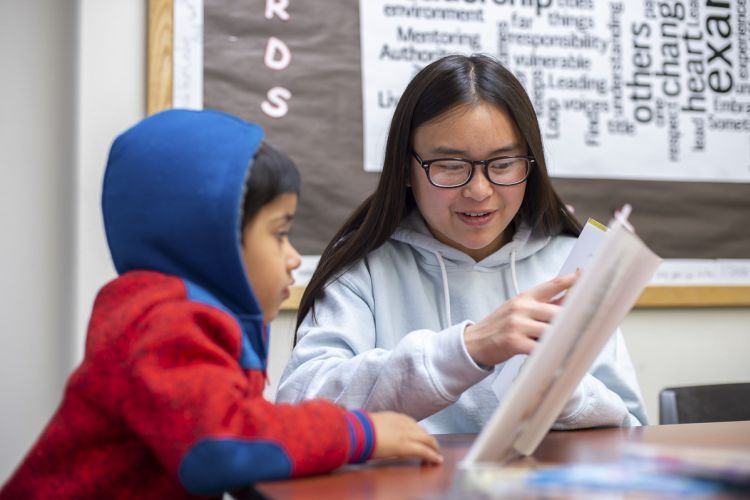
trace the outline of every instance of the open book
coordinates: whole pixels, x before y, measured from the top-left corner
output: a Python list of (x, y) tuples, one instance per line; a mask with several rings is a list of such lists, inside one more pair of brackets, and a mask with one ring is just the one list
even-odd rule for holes
[(468, 465), (479, 462), (505, 462), (520, 455), (531, 455), (552, 425), (576, 387), (653, 275), (661, 261), (632, 231), (630, 224), (621, 216), (610, 223), (610, 229), (605, 233), (576, 283), (569, 291), (562, 307), (540, 339), (539, 344), (528, 357), (506, 396), (475, 441), (462, 463)]

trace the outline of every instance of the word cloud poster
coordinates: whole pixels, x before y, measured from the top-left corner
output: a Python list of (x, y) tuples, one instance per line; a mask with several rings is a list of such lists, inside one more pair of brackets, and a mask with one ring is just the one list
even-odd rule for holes
[(750, 182), (750, 82), (748, 64), (748, 29), (747, 0), (639, 0), (617, 1), (583, 0), (360, 0), (365, 169), (379, 171), (388, 123), (397, 99), (415, 72), (431, 61), (451, 53), (484, 53), (497, 57), (518, 76), (528, 92), (536, 109), (549, 157), (550, 173), (560, 177), (692, 181)]
[[(182, 82), (175, 91), (187, 103), (228, 111), (263, 126), (267, 140), (289, 154), (301, 170), (302, 191), (292, 238), (302, 254), (319, 255), (348, 216), (373, 192), (379, 180), (387, 131), (395, 107), (407, 83), (422, 67), (445, 55), (483, 53), (497, 58), (521, 79), (537, 112), (549, 170), (557, 192), (582, 221), (591, 216), (606, 223), (614, 210), (629, 202), (633, 207), (632, 219), (642, 239), (661, 257), (693, 259), (750, 259), (750, 235), (746, 224), (750, 209), (750, 83), (748, 51), (750, 40), (747, 0), (332, 0), (321, 2), (294, 0), (203, 0), (203, 6), (180, 0), (174, 7), (191, 6), (175, 27), (192, 26), (196, 33), (175, 32), (175, 82)], [(193, 76), (192, 69), (198, 53), (202, 58), (202, 74)]]

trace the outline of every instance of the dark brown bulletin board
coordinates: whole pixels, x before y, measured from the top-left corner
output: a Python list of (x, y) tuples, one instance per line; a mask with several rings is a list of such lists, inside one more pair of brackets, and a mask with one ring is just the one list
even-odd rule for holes
[[(319, 253), (346, 216), (376, 186), (377, 174), (363, 172), (361, 167), (362, 149), (361, 79), (359, 67), (358, 4), (355, 0), (340, 1), (336, 9), (325, 16), (312, 2), (299, 2), (297, 15), (308, 19), (298, 38), (290, 37), (286, 39), (297, 60), (286, 71), (274, 73), (262, 67), (263, 46), (258, 45), (240, 53), (232, 51), (233, 42), (244, 37), (259, 37), (265, 42), (276, 28), (262, 21), (262, 2), (232, 2), (225, 0), (206, 0), (204, 44), (204, 106), (223, 109), (264, 125), (272, 141), (292, 156), (301, 168), (305, 190), (300, 203), (295, 242), (304, 254)], [(750, 258), (750, 184), (635, 181), (557, 178), (553, 181), (565, 201), (574, 206), (578, 216), (608, 220), (613, 209), (628, 201), (636, 207), (632, 219), (640, 234), (659, 255), (666, 258)], [(172, 0), (149, 0), (148, 83), (148, 113), (172, 107)], [(638, 307), (750, 306), (750, 286), (652, 286), (647, 289), (638, 301)], [(304, 117), (305, 129), (295, 129), (301, 120), (274, 120), (258, 112), (258, 97), (273, 85), (284, 85), (294, 92), (296, 113)], [(242, 19), (243, 9), (261, 12), (257, 25)], [(225, 16), (214, 7), (230, 4), (232, 15)], [(296, 308), (299, 292), (287, 305)], [(239, 87), (250, 90), (246, 95), (239, 91)]]

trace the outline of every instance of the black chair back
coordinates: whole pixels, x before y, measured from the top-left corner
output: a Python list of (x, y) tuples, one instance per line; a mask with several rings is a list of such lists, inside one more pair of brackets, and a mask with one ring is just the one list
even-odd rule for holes
[(728, 384), (675, 387), (663, 389), (659, 396), (659, 424), (666, 424), (716, 422), (750, 420), (750, 383), (733, 383)]

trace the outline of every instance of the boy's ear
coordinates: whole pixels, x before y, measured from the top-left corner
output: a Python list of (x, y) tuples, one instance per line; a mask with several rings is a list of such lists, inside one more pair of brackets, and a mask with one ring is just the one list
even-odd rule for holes
[(242, 226), (240, 230), (240, 246), (244, 249), (245, 244), (246, 240), (246, 233), (249, 227), (249, 220), (242, 225)]

